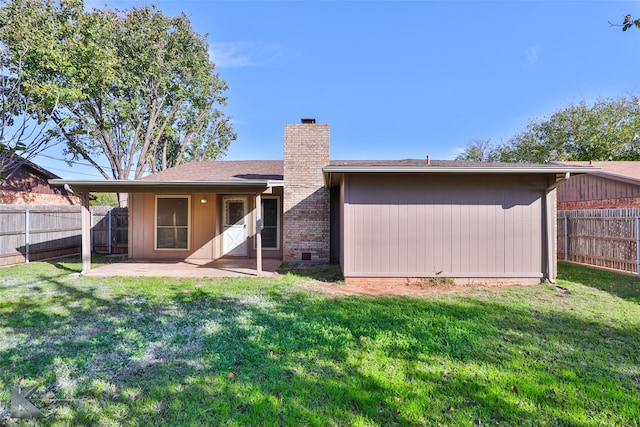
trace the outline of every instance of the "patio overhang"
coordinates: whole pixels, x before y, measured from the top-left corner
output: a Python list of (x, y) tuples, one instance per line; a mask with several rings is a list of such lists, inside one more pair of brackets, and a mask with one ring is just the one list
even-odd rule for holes
[[(268, 194), (273, 187), (280, 187), (284, 185), (283, 180), (253, 180), (249, 179), (216, 181), (194, 180), (157, 181), (151, 180), (86, 180), (64, 179), (51, 179), (47, 181), (52, 185), (61, 186), (78, 195), (83, 199), (82, 219), (82, 270), (81, 275), (85, 275), (90, 271), (91, 265), (90, 230), (91, 230), (89, 204), (89, 197), (91, 192), (140, 193), (168, 194), (201, 192), (202, 193), (224, 193), (253, 195), (255, 199), (255, 206), (260, 207), (262, 194)], [(256, 241), (256, 275), (260, 275), (262, 271), (262, 242), (261, 235), (263, 227), (261, 215), (261, 209), (256, 208), (255, 219)]]
[(259, 194), (271, 187), (283, 186), (283, 181), (277, 180), (247, 180), (207, 181), (191, 180), (169, 181), (137, 180), (85, 180), (63, 179), (49, 179), (51, 185), (70, 187), (74, 193), (97, 192), (136, 193), (145, 193), (168, 194), (179, 192), (202, 192), (246, 194)]

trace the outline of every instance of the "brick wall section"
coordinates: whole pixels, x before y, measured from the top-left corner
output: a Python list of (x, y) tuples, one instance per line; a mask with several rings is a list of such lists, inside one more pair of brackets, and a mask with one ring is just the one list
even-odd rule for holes
[(0, 204), (40, 205), (81, 205), (82, 201), (79, 197), (70, 195), (47, 194), (24, 191), (12, 191), (0, 189)]
[(328, 124), (289, 124), (284, 126), (284, 190), (283, 207), (284, 213), (283, 232), (283, 261), (301, 261), (304, 253), (309, 253), (312, 261), (328, 262), (330, 257), (330, 229), (329, 192), (324, 185), (322, 167), (329, 165), (329, 153), (330, 131)]
[(628, 197), (624, 198), (593, 200), (571, 201), (558, 202), (558, 210), (573, 210), (596, 209), (626, 208), (640, 208), (640, 197)]

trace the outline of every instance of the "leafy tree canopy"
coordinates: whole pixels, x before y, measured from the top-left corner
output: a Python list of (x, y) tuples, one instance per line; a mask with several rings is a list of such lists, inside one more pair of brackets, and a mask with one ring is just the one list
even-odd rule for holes
[(91, 206), (107, 206), (118, 207), (119, 203), (117, 195), (115, 193), (95, 192), (91, 194), (95, 199), (91, 200), (90, 203)]
[[(20, 94), (26, 98), (43, 100), (32, 107), (40, 117), (49, 117), (55, 127), (50, 129), (56, 139), (66, 144), (65, 152), (69, 160), (82, 159), (90, 163), (107, 179), (141, 178), (145, 172), (161, 170), (189, 160), (214, 159), (225, 153), (229, 143), (235, 139), (229, 120), (219, 109), (227, 103), (224, 95), (227, 85), (214, 70), (204, 37), (193, 30), (187, 16), (168, 17), (154, 6), (122, 10), (85, 10), (83, 0), (5, 0), (0, 10), (0, 42), (9, 61), (21, 69)], [(108, 167), (102, 164), (101, 159), (106, 159)]]
[(583, 101), (571, 104), (542, 119), (531, 120), (524, 130), (510, 137), (505, 143), (494, 145), (487, 141), (472, 141), (456, 159), (469, 160), (544, 163), (552, 161), (623, 160), (640, 160), (640, 99), (635, 96), (621, 96), (614, 99), (600, 99), (590, 105)]
[(56, 96), (44, 95), (35, 93), (28, 95), (22, 90), (24, 70), (20, 61), (13, 61), (4, 45), (0, 42), (0, 181), (10, 178), (19, 168), (22, 164), (49, 147), (55, 139), (51, 129), (57, 127), (50, 120), (51, 114), (59, 105)]
[(624, 18), (624, 20), (622, 26), (622, 31), (627, 31), (629, 28), (634, 27), (637, 29), (640, 29), (640, 19), (633, 19), (631, 15), (627, 14)]

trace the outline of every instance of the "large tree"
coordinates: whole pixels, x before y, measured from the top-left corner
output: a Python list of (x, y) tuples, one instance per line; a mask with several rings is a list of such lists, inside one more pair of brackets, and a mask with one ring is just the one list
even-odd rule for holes
[(496, 148), (490, 140), (477, 139), (469, 141), (463, 152), (456, 157), (456, 160), (478, 162), (484, 162), (497, 161), (499, 160)]
[[(573, 103), (547, 117), (530, 121), (524, 130), (512, 136), (505, 143), (494, 146), (483, 146), (484, 160), (494, 160), (510, 162), (521, 162), (544, 163), (552, 161), (621, 160), (640, 160), (640, 99), (635, 96), (621, 96), (614, 99), (600, 99), (590, 105), (584, 101)], [(463, 159), (477, 155), (478, 145), (471, 142), (458, 158)]]
[[(214, 159), (224, 153), (235, 136), (227, 118), (219, 108), (227, 103), (223, 94), (228, 85), (214, 70), (204, 37), (193, 30), (187, 16), (167, 17), (154, 6), (123, 10), (85, 10), (83, 0), (6, 0), (0, 14), (0, 40), (14, 60), (21, 53), (25, 71), (22, 91), (30, 96), (35, 93), (56, 97), (61, 107), (48, 112), (57, 126), (55, 136), (66, 143), (65, 153), (70, 160), (82, 159), (91, 164), (107, 179), (141, 178), (145, 172), (161, 170), (192, 159)], [(108, 167), (102, 165), (100, 159), (106, 159)]]
[(35, 94), (28, 96), (21, 90), (22, 85), (23, 67), (19, 57), (15, 61), (8, 55), (4, 46), (0, 42), (0, 181), (8, 179), (17, 171), (22, 164), (49, 147), (54, 135), (51, 130), (56, 124), (50, 122), (50, 113), (58, 107), (55, 97), (48, 97)]

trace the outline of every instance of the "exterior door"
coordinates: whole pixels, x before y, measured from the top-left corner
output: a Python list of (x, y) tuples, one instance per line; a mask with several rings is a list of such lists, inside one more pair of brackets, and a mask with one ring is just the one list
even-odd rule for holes
[(247, 199), (240, 197), (225, 197), (223, 200), (223, 255), (232, 256), (247, 256), (248, 245), (247, 240), (247, 224), (248, 220), (247, 203)]

